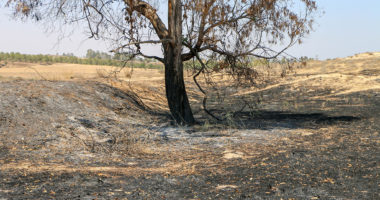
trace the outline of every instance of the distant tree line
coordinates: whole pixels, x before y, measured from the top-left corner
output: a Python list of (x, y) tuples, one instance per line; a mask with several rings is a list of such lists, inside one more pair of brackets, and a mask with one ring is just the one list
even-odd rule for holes
[[(19, 62), (42, 63), (48, 64), (57, 63), (83, 64), (88, 65), (97, 65), (116, 66), (120, 66), (118, 67), (124, 66), (124, 61), (128, 59), (128, 56), (119, 54), (113, 55), (113, 56), (104, 52), (96, 51), (89, 49), (87, 53), (85, 58), (76, 57), (73, 53), (64, 53), (61, 55), (45, 55), (39, 54), (37, 55), (23, 54), (16, 52), (12, 52), (8, 53), (0, 52), (0, 61), (3, 61), (4, 63), (11, 62)], [(162, 68), (162, 64), (154, 63), (152, 59), (134, 58), (131, 63), (132, 63), (134, 67), (140, 68), (144, 68), (157, 69)]]

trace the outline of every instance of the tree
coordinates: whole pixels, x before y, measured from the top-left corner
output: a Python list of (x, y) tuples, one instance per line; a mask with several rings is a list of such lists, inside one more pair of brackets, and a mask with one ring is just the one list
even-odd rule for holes
[[(165, 1), (135, 0), (54, 0), (50, 1), (36, 0), (8, 0), (7, 6), (13, 9), (16, 16), (41, 20), (71, 24), (76, 23), (80, 25), (86, 24), (90, 38), (100, 38), (112, 40), (115, 45), (114, 53), (124, 53), (158, 60), (165, 65), (165, 81), (167, 101), (173, 118), (180, 124), (191, 124), (195, 122), (186, 92), (183, 75), (183, 62), (194, 59), (202, 65), (194, 78), (204, 71), (208, 58), (220, 62), (220, 67), (240, 76), (254, 76), (254, 71), (244, 64), (252, 57), (266, 59), (276, 58), (291, 46), (298, 42), (312, 29), (313, 17), (317, 10), (316, 0), (169, 0)], [(141, 46), (147, 43), (161, 45), (163, 57), (153, 56), (145, 54)], [(167, 12), (167, 21), (163, 20)]]

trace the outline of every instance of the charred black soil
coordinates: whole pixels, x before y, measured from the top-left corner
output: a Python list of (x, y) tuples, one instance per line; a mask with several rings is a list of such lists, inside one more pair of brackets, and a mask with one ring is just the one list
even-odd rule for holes
[(293, 91), (287, 86), (276, 87), (248, 95), (260, 95), (263, 103), (255, 113), (242, 112), (235, 116), (236, 124), (229, 126), (214, 124), (211, 128), (205, 125), (192, 127), (177, 127), (170, 125), (170, 119), (165, 116), (146, 111), (132, 94), (100, 83), (86, 82), (13, 81), (1, 83), (0, 112), (0, 199), (190, 199), (380, 199), (380, 90), (369, 90), (331, 96), (329, 91), (315, 90), (302, 90)]

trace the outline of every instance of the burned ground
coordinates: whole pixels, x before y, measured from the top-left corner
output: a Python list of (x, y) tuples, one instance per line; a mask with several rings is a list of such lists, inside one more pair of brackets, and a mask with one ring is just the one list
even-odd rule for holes
[[(229, 124), (205, 123), (192, 127), (180, 127), (173, 125), (165, 110), (152, 109), (149, 102), (157, 96), (141, 95), (151, 92), (163, 93), (161, 87), (147, 87), (138, 91), (141, 99), (135, 96), (136, 90), (120, 89), (94, 81), (69, 81), (15, 80), (0, 82), (0, 199), (154, 199), (380, 199), (380, 90), (375, 82), (380, 75), (375, 72), (376, 67), (367, 67), (370, 72), (363, 69), (355, 69), (359, 74), (335, 67), (324, 69), (324, 73), (311, 73), (311, 69), (305, 69), (291, 79), (257, 90), (240, 91), (240, 95), (260, 97), (262, 102), (254, 113), (245, 111), (234, 116), (234, 121)], [(207, 116), (196, 111), (199, 120), (206, 122)], [(354, 61), (348, 60), (337, 60), (336, 65)], [(215, 113), (219, 115), (217, 107), (213, 107)], [(351, 87), (346, 84), (357, 83)]]

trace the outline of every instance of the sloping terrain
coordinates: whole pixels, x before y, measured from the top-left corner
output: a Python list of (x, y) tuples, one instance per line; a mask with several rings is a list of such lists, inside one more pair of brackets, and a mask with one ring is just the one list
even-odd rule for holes
[[(140, 122), (149, 122), (149, 117), (144, 107), (134, 95), (97, 82), (62, 82), (40, 81), (22, 81), (1, 82), (0, 109), (0, 125), (2, 152), (0, 156), (3, 168), (13, 164), (20, 166), (18, 162), (30, 164), (37, 163), (46, 159), (53, 163), (63, 161), (68, 164), (70, 160), (76, 162), (81, 162), (92, 156), (86, 152), (95, 152), (110, 151), (109, 147), (122, 146), (126, 151), (132, 143), (140, 137), (149, 137), (144, 135), (137, 135), (139, 131), (138, 127), (144, 125)], [(126, 143), (118, 144), (121, 140)], [(97, 160), (101, 161), (100, 156)], [(108, 160), (111, 158), (103, 158)]]
[[(75, 73), (66, 79), (42, 80), (27, 73), (22, 79), (13, 80), (18, 75), (9, 75), (17, 66), (0, 69), (0, 75), (4, 81), (0, 83), (0, 199), (117, 199), (380, 199), (380, 67), (378, 54), (367, 56), (356, 55), (354, 59), (350, 58), (311, 62), (307, 67), (297, 69), (296, 73), (259, 88), (251, 88), (232, 92), (235, 97), (261, 98), (254, 113), (250, 110), (243, 110), (226, 124), (208, 123), (207, 117), (196, 109), (197, 116), (206, 123), (192, 127), (178, 127), (173, 124), (164, 107), (163, 90), (159, 72), (136, 70), (133, 91), (117, 83), (105, 84), (96, 80), (97, 71), (93, 70), (88, 82)], [(193, 104), (200, 100), (193, 86), (189, 83), (190, 94), (194, 96)], [(60, 74), (59, 70), (69, 70), (65, 68), (56, 68), (54, 73)], [(38, 71), (46, 66), (33, 66)], [(46, 69), (44, 79), (51, 73)], [(154, 75), (157, 79), (145, 82)]]

